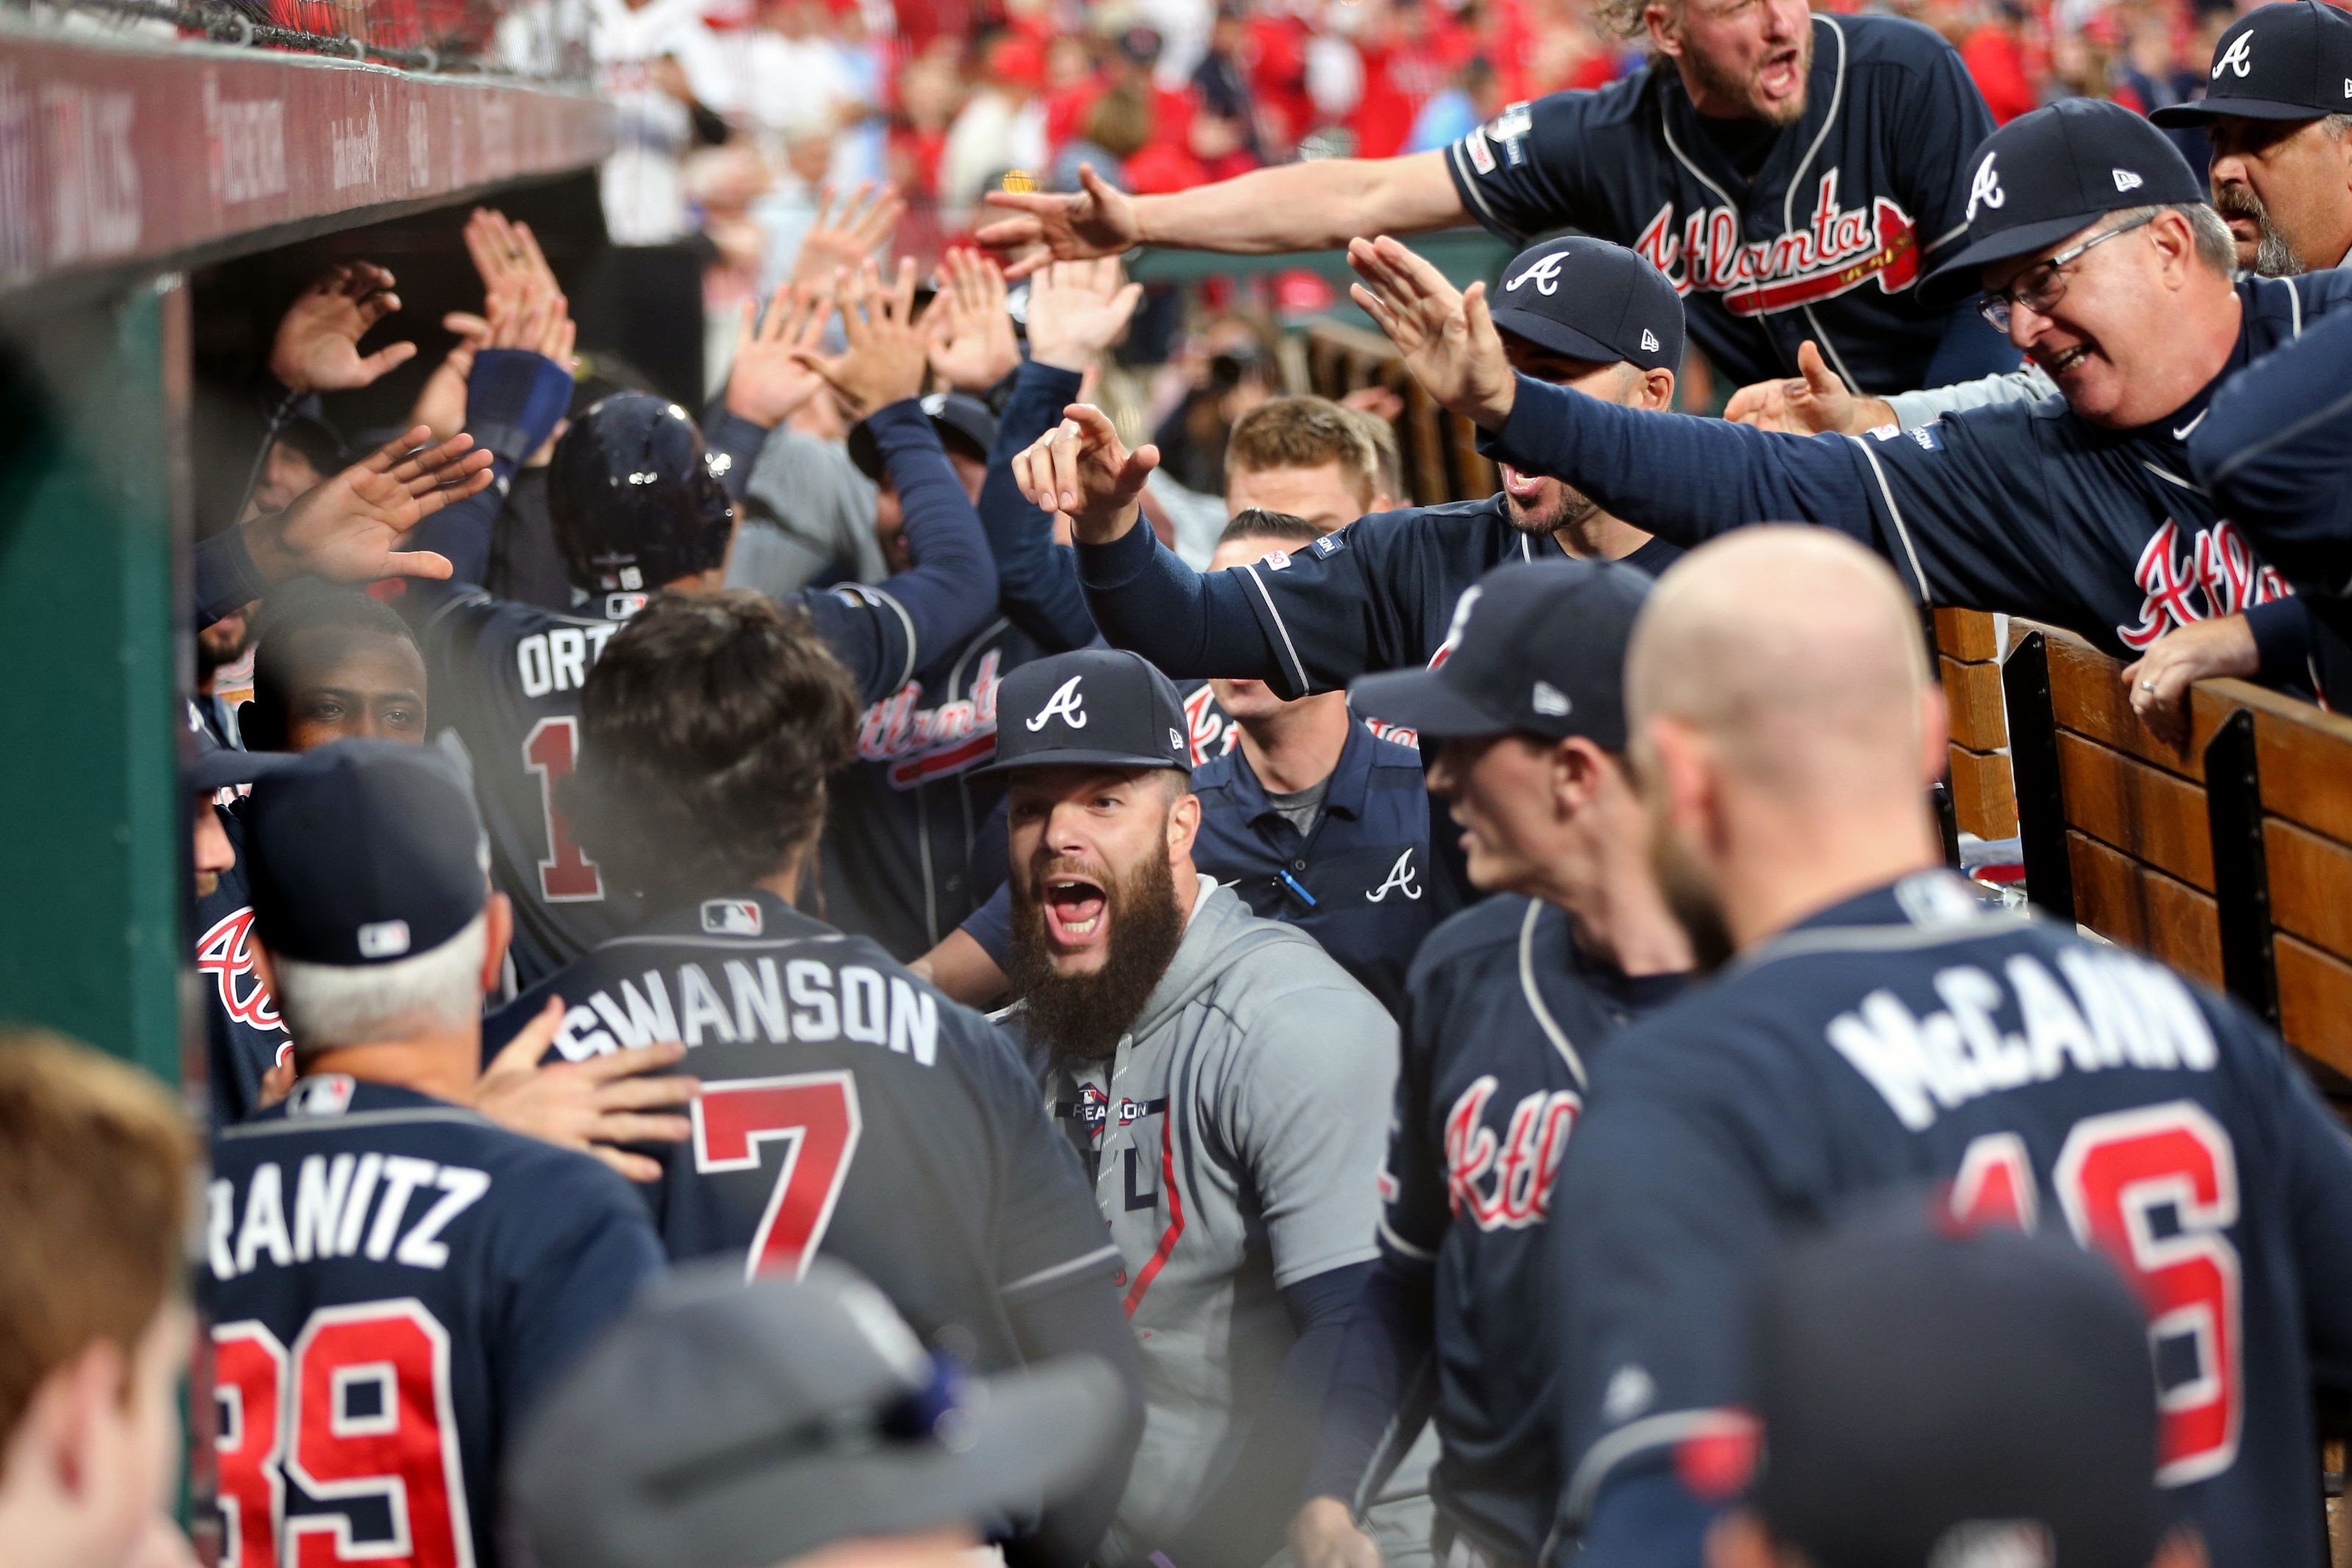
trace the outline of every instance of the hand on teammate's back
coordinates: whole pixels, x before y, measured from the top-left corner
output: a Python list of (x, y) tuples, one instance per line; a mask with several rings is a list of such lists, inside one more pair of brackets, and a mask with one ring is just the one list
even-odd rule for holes
[(1114, 257), (1093, 260), (1053, 263), (1033, 276), (1027, 315), (1030, 354), (1040, 364), (1081, 373), (1123, 336), (1142, 296), (1141, 284), (1123, 282), (1120, 266)]
[(1090, 162), (1080, 164), (1081, 192), (1071, 193), (988, 192), (986, 204), (1012, 214), (977, 230), (973, 236), (979, 244), (1011, 255), (1005, 276), (1013, 281), (1028, 277), (1050, 262), (1119, 256), (1141, 242), (1140, 221), (1134, 200), (1096, 173)]
[(1489, 429), (1499, 429), (1508, 416), (1516, 392), (1515, 377), (1491, 316), (1484, 281), (1457, 291), (1436, 267), (1389, 235), (1371, 240), (1358, 238), (1349, 244), (1349, 262), (1362, 281), (1350, 286), (1350, 295), (1400, 348), (1409, 370), (1441, 405)]
[(951, 388), (982, 397), (1020, 366), (1021, 350), (1013, 325), (1003, 276), (993, 262), (970, 248), (949, 248), (940, 263), (946, 282), (923, 320), (932, 371)]
[(833, 308), (827, 296), (796, 282), (779, 286), (761, 314), (758, 301), (747, 301), (724, 397), (727, 410), (752, 423), (771, 430), (796, 413), (824, 386), (824, 380), (803, 362), (800, 355), (819, 350)]
[(295, 393), (363, 389), (415, 354), (415, 343), (398, 341), (362, 357), (357, 344), (380, 321), (401, 308), (392, 273), (380, 267), (363, 261), (326, 268), (294, 301), (278, 325), (268, 361), (270, 374)]
[(259, 517), (244, 525), (247, 547), (263, 577), (273, 584), (307, 573), (334, 581), (361, 582), (391, 576), (446, 579), (454, 569), (446, 558), (431, 552), (397, 550), (400, 538), (443, 507), (478, 493), (491, 483), (492, 454), (461, 434), (432, 445), (430, 430), (420, 424), (294, 500), (284, 512)]
[(699, 1094), (700, 1082), (689, 1076), (648, 1076), (684, 1059), (687, 1050), (677, 1041), (664, 1041), (593, 1057), (586, 1061), (541, 1063), (565, 1015), (562, 1000), (551, 998), (547, 1007), (500, 1051), (475, 1087), (473, 1108), (511, 1130), (593, 1155), (632, 1181), (658, 1181), (663, 1169), (656, 1160), (617, 1145), (683, 1142), (691, 1135), (691, 1122), (680, 1111)]
[(1800, 376), (1759, 382), (1740, 389), (1730, 399), (1723, 416), (1727, 422), (1746, 423), (1765, 431), (1807, 435), (1824, 434), (1861, 434), (1874, 427), (1896, 423), (1894, 409), (1881, 399), (1855, 395), (1827, 364), (1814, 340), (1807, 339), (1799, 349)]
[(1123, 535), (1134, 522), (1144, 485), (1160, 460), (1158, 447), (1150, 444), (1130, 452), (1120, 440), (1108, 415), (1088, 404), (1072, 403), (1065, 409), (1065, 420), (1013, 459), (1013, 475), (1024, 497), (1041, 508), (1068, 516), (1080, 542), (1103, 545)]
[(850, 421), (861, 421), (881, 408), (920, 394), (929, 365), (924, 338), (913, 320), (914, 262), (902, 257), (894, 285), (885, 287), (877, 263), (864, 262), (854, 280), (845, 271), (837, 279), (846, 352), (827, 358), (810, 349), (795, 349), (791, 357), (830, 386)]

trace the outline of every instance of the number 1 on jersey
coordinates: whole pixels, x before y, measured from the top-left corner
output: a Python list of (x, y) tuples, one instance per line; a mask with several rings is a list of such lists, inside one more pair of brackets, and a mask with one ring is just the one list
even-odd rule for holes
[(802, 1276), (824, 1235), (849, 1171), (862, 1125), (853, 1073), (839, 1071), (707, 1083), (691, 1107), (696, 1167), (705, 1173), (757, 1169), (762, 1162), (762, 1144), (786, 1142), (774, 1187), (746, 1255), (746, 1279), (766, 1272)]
[(579, 719), (563, 716), (542, 718), (530, 728), (522, 747), (525, 768), (538, 777), (549, 855), (538, 862), (542, 898), (549, 903), (592, 901), (604, 897), (600, 869), (572, 839), (567, 817), (557, 804), (558, 792), (576, 766)]

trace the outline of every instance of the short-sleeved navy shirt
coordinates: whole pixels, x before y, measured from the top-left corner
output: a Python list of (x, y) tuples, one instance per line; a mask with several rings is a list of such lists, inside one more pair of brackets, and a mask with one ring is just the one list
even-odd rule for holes
[[(1957, 51), (1927, 26), (1889, 16), (1816, 15), (1805, 113), (1774, 136), (1752, 180), (1743, 175), (1693, 105), (1673, 64), (1664, 61), (1601, 89), (1564, 91), (1509, 109), (1447, 150), (1448, 168), (1468, 212), (1514, 245), (1570, 226), (1633, 248), (1658, 267), (1685, 298), (1689, 334), (1721, 371), (1741, 383), (1795, 374), (1799, 344), (1811, 337), (1850, 386), (1881, 393), (1922, 387), (1951, 313), (1921, 308), (1912, 287), (1936, 254), (1965, 232), (1969, 153), (1995, 127)], [(2005, 363), (1969, 368), (1970, 375), (2016, 368), (2013, 351)]]

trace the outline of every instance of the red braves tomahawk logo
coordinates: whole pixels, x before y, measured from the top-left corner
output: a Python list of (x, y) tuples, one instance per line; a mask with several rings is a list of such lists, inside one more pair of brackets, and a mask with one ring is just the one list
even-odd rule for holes
[(1485, 1111), (1499, 1082), (1493, 1075), (1483, 1075), (1464, 1091), (1446, 1119), (1444, 1142), (1452, 1213), (1467, 1211), (1480, 1229), (1524, 1228), (1542, 1222), (1548, 1218), (1550, 1191), (1582, 1104), (1580, 1096), (1567, 1090), (1528, 1093), (1514, 1109), (1501, 1140), (1485, 1122)]
[(1895, 202), (1874, 195), (1868, 209), (1844, 210), (1838, 202), (1839, 170), (1833, 167), (1822, 175), (1816, 206), (1809, 226), (1768, 240), (1742, 241), (1738, 213), (1727, 205), (1692, 211), (1675, 234), (1675, 204), (1666, 203), (1639, 234), (1633, 248), (1660, 269), (1681, 295), (1697, 291), (1720, 293), (1734, 316), (1749, 317), (1783, 312), (1834, 298), (1875, 278), (1881, 292), (1893, 295), (1911, 286), (1917, 275), (1921, 259), (1915, 222)]

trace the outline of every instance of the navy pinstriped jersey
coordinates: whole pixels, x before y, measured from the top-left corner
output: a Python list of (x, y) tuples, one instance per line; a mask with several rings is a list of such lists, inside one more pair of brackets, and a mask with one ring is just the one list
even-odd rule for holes
[[(1917, 306), (1911, 287), (1936, 253), (1964, 232), (1970, 152), (1995, 127), (1955, 49), (1925, 26), (1895, 17), (1816, 16), (1805, 114), (1775, 136), (1750, 182), (1719, 146), (1668, 61), (1599, 89), (1566, 91), (1513, 107), (1447, 150), (1448, 167), (1467, 211), (1490, 230), (1517, 245), (1570, 226), (1633, 247), (1660, 268), (1685, 297), (1688, 332), (1719, 370), (1741, 383), (1796, 373), (1798, 345), (1811, 336), (1849, 385), (1882, 393), (1922, 387), (1950, 315)], [(1969, 375), (2014, 369), (2015, 354), (1966, 371)]]
[(404, 1089), (330, 1074), (302, 1080), (287, 1101), (215, 1137), (201, 1282), (211, 1319), (218, 1406), (217, 1488), (227, 1554), (240, 1568), (385, 1557), (423, 1568), (496, 1568), (499, 1460), (531, 1401), (664, 1265), (650, 1223), (622, 1179), (593, 1160), (499, 1128), (468, 1110)]
[(1107, 1281), (1118, 1260), (1073, 1151), (1050, 1130), (1034, 1082), (993, 1025), (932, 991), (866, 938), (845, 936), (761, 891), (703, 901), (602, 945), (490, 1019), (485, 1043), (492, 1051), (558, 994), (570, 1007), (550, 1056), (576, 1060), (661, 1040), (681, 1040), (703, 1090), (692, 1111), (693, 1139), (658, 1151), (666, 1175), (649, 1192), (671, 1258), (730, 1257), (751, 1272), (796, 1270), (817, 1251), (852, 1264), (879, 1286), (925, 1339), (985, 1368), (1020, 1362), (1007, 1306), (1035, 1293)]
[(1800, 519), (1842, 529), (1880, 551), (1924, 602), (2008, 612), (2063, 626), (2127, 658), (2171, 629), (2277, 600), (2287, 586), (2253, 551), (2244, 532), (2193, 479), (2188, 444), (2227, 378), (2327, 315), (2352, 307), (2352, 273), (2332, 272), (2288, 279), (2248, 278), (2236, 285), (2242, 308), (2239, 338), (2222, 371), (2171, 414), (2137, 430), (2105, 430), (2076, 417), (2062, 397), (1970, 409), (1906, 432), (1885, 426), (1862, 437), (1788, 435), (1681, 415), (1628, 411), (1522, 377), (1510, 419), (1481, 448), (1532, 472), (1556, 473), (1626, 521), (1691, 546), (1752, 521)]
[(1745, 1294), (1778, 1238), (1878, 1190), (1935, 1184), (1962, 1218), (2061, 1230), (2109, 1254), (2147, 1298), (2163, 1415), (2158, 1479), (2221, 1564), (2318, 1562), (2322, 1552), (2311, 1387), (2352, 1385), (2352, 1145), (2271, 1034), (2235, 1007), (2146, 959), (2040, 921), (1984, 911), (1957, 878), (1924, 873), (1822, 911), (1736, 963), (1725, 975), (1628, 1031), (1594, 1071), (1590, 1108), (1559, 1175), (1554, 1203), (1576, 1223), (1552, 1228), (1548, 1249), (1562, 1308), (1551, 1318), (1566, 1385), (1561, 1428), (1570, 1479), (1563, 1506), (1573, 1520), (1622, 1477), (1722, 1429), (1722, 1410), (1741, 1401)]
[[(433, 593), (412, 591), (398, 602), (413, 608), (431, 687), (433, 728), (456, 734), (465, 743), (491, 846), (493, 881), (516, 904), (513, 963), (520, 985), (529, 987), (635, 920), (637, 913), (572, 838), (561, 805), (561, 790), (577, 764), (582, 690), (589, 669), (641, 596), (614, 595), (614, 619), (581, 619), (491, 597), (478, 591)], [(880, 590), (852, 586), (795, 595), (869, 703), (904, 682), (914, 652), (906, 612)]]
[(1510, 1557), (1533, 1561), (1550, 1528), (1559, 1479), (1552, 1445), (1553, 1396), (1549, 1346), (1530, 1327), (1544, 1322), (1544, 1231), (1551, 1218), (1551, 1186), (1583, 1110), (1588, 1064), (1615, 1049), (1614, 1036), (1633, 1019), (1679, 994), (1686, 976), (1629, 977), (1580, 953), (1562, 909), (1526, 897), (1503, 894), (1464, 911), (1433, 932), (1412, 963), (1403, 1021), (1402, 1056), (1383, 1189), (1382, 1266), (1433, 1275), (1436, 1402), (1433, 1416), (1443, 1445), (1432, 1492), (1457, 1530)]

